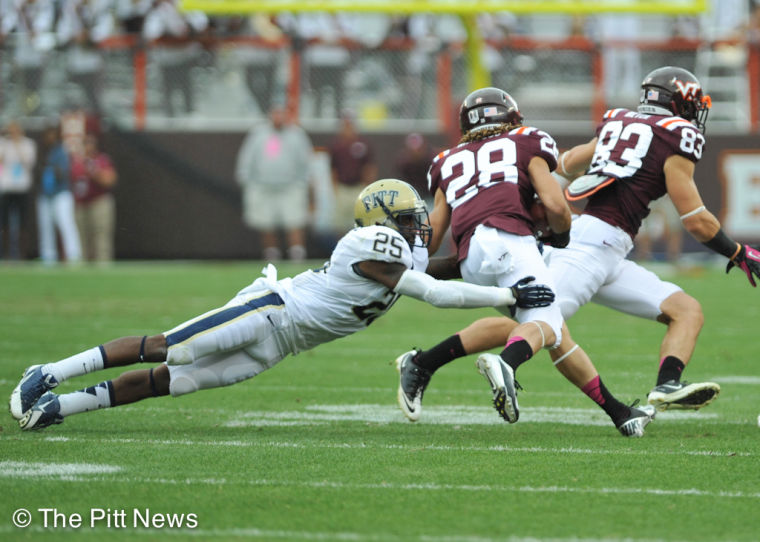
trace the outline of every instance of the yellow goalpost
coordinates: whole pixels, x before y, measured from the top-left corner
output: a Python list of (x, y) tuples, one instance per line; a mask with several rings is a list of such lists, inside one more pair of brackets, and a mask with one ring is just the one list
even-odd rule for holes
[(677, 15), (688, 14), (698, 14), (706, 10), (708, 0), (468, 0), (290, 0), (181, 0), (182, 9), (203, 11), (210, 14), (239, 14), (257, 12), (302, 11), (345, 12), (364, 12), (406, 14), (416, 13), (457, 14), (461, 15), (503, 11), (519, 15), (530, 14), (550, 14), (588, 15), (602, 13), (631, 13)]
[(707, 10), (707, 0), (180, 0), (181, 9), (188, 11), (196, 10), (215, 15), (236, 15), (253, 13), (302, 12), (316, 11), (327, 12), (379, 13), (407, 15), (417, 13), (460, 15), (467, 30), (466, 48), (469, 70), (469, 86), (474, 89), (490, 85), (490, 75), (483, 65), (481, 52), (483, 40), (478, 31), (475, 17), (481, 13), (509, 12), (516, 15), (543, 14), (586, 15), (605, 13), (630, 13), (670, 15), (697, 15)]

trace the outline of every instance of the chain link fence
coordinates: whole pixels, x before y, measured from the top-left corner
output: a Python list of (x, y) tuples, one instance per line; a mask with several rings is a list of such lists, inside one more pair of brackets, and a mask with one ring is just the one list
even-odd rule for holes
[[(253, 41), (215, 39), (181, 44), (169, 43), (148, 47), (128, 40), (113, 41), (98, 49), (85, 50), (49, 48), (38, 55), (37, 62), (26, 61), (10, 41), (0, 52), (0, 118), (5, 119), (24, 117), (31, 121), (52, 117), (66, 109), (83, 108), (125, 128), (168, 129), (244, 129), (263, 116), (272, 104), (297, 104), (300, 123), (310, 130), (332, 129), (343, 110), (352, 109), (367, 130), (388, 131), (442, 131), (454, 118), (455, 107), (469, 91), (470, 66), (461, 44), (431, 45), (409, 41), (389, 42), (378, 48), (363, 48), (354, 44), (309, 43), (295, 49), (289, 43), (260, 45)], [(657, 66), (672, 64), (695, 70), (698, 49), (694, 45), (635, 48), (622, 45), (601, 50), (590, 41), (546, 42), (488, 43), (482, 60), (494, 84), (513, 94), (528, 122), (549, 129), (587, 130), (607, 106), (635, 107), (638, 97), (638, 86), (643, 75)], [(635, 55), (634, 66), (617, 75), (611, 74), (616, 65), (607, 61), (609, 54), (626, 51)], [(615, 92), (607, 88), (605, 74), (630, 82), (624, 90)]]

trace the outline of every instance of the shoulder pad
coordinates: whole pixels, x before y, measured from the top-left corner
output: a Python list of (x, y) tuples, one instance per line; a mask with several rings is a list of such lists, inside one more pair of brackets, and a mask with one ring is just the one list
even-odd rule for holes
[(672, 131), (685, 127), (696, 128), (693, 124), (685, 119), (675, 116), (670, 117), (666, 117), (658, 121), (656, 124), (657, 125)]
[(628, 109), (622, 108), (614, 108), (616, 109), (611, 109), (605, 112), (603, 116), (604, 119), (614, 118), (629, 111)]

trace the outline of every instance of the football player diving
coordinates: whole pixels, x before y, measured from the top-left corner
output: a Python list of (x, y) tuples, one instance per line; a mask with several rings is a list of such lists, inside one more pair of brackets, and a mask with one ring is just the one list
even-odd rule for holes
[[(28, 367), (10, 397), (10, 411), (23, 430), (38, 429), (62, 422), (69, 415), (122, 405), (157, 396), (178, 396), (201, 390), (230, 385), (256, 376), (288, 356), (364, 329), (391, 308), (400, 295), (407, 295), (442, 308), (497, 307), (507, 314), (510, 306), (528, 307), (545, 306), (552, 302), (555, 296), (547, 286), (532, 284), (534, 277), (523, 277), (509, 288), (475, 286), (464, 282), (438, 280), (425, 273), (431, 230), (424, 202), (409, 184), (391, 178), (370, 183), (360, 194), (355, 205), (356, 227), (341, 239), (324, 267), (278, 280), (275, 267), (269, 264), (264, 275), (236, 294), (227, 304), (183, 323), (161, 334), (118, 338), (59, 361)], [(108, 368), (137, 363), (157, 364), (152, 367), (125, 372), (118, 377), (75, 392), (57, 395), (53, 390), (64, 380)]]

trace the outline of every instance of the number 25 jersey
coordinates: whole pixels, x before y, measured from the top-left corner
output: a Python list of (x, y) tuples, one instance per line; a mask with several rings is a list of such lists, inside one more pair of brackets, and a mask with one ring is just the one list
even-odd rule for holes
[(353, 229), (340, 239), (332, 254), (329, 262), (322, 268), (303, 272), (292, 278), (278, 280), (273, 289), (283, 298), (290, 318), (294, 353), (312, 348), (318, 345), (362, 330), (391, 307), (399, 295), (376, 281), (363, 276), (356, 271), (355, 263), (373, 260), (399, 264), (424, 272), (428, 262), (428, 249), (417, 247), (413, 250), (399, 232), (384, 226), (370, 226)]
[(643, 220), (649, 213), (649, 203), (665, 195), (667, 191), (663, 168), (666, 160), (673, 155), (679, 155), (695, 163), (701, 158), (705, 141), (704, 137), (694, 125), (681, 117), (649, 115), (625, 109), (614, 109), (606, 112), (597, 129), (597, 143), (588, 173), (605, 175), (619, 179), (589, 197), (584, 213), (594, 216), (625, 231), (634, 238)]

